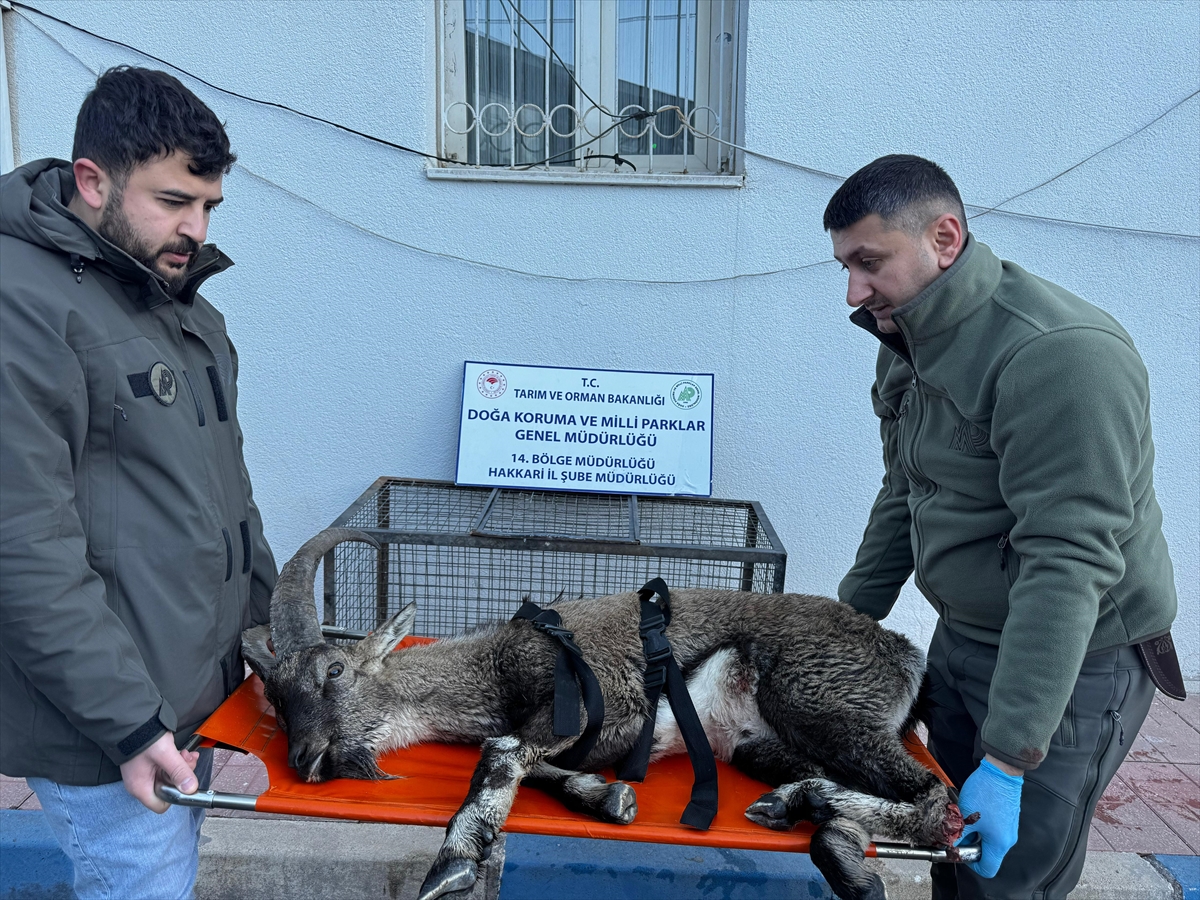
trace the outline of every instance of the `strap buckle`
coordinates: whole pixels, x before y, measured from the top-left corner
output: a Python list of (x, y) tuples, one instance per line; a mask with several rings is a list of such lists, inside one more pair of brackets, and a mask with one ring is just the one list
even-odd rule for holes
[(672, 656), (672, 648), (664, 632), (660, 628), (659, 630), (643, 634), (642, 638), (644, 655), (648, 665), (660, 664)]
[(581, 648), (573, 641), (573, 632), (559, 625), (541, 623), (534, 621), (535, 627), (559, 642), (561, 646), (582, 661), (583, 653)]
[(644, 676), (644, 687), (647, 692), (660, 688), (665, 685), (667, 677), (666, 668), (664, 665), (647, 666)]
[(563, 642), (573, 642), (573, 632), (560, 625), (534, 619), (532, 623), (536, 629), (541, 631)]

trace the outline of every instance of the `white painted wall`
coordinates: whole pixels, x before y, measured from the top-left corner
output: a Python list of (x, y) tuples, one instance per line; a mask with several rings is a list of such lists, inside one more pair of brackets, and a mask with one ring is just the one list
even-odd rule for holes
[[(846, 320), (843, 275), (832, 265), (768, 276), (746, 274), (816, 263), (831, 254), (819, 217), (837, 183), (751, 157), (741, 191), (430, 182), (419, 160), (282, 112), (225, 96), (184, 79), (226, 121), (241, 163), (230, 176), (210, 234), (239, 264), (205, 289), (224, 311), (241, 354), (241, 410), (248, 461), (276, 555), (284, 559), (381, 474), (453, 478), (461, 362), (467, 358), (538, 364), (714, 371), (717, 385), (715, 495), (762, 500), (790, 552), (788, 588), (831, 594), (853, 557), (883, 466), (868, 394), (876, 346)], [(1145, 123), (1197, 88), (1200, 77), (1200, 5), (1193, 3), (828, 3), (750, 2), (744, 138), (747, 146), (843, 175), (886, 152), (913, 152), (936, 159), (955, 177), (967, 202), (988, 206), (1053, 175)], [(432, 2), (187, 3), (170, 0), (34, 0), (45, 11), (142, 48), (233, 90), (290, 105), (402, 143), (434, 148), (434, 27)], [(1195, 309), (1200, 298), (1200, 242), (990, 215), (971, 227), (992, 249), (1116, 314), (1136, 340), (1153, 378), (1157, 486), (1182, 604), (1176, 631), (1187, 677), (1200, 677), (1200, 350)], [(1198, 97), (1133, 138), (1010, 206), (1017, 212), (1194, 235), (1200, 232), (1200, 102)], [(18, 161), (69, 154), (74, 117), (95, 71), (121, 62), (146, 63), (137, 55), (43, 21), (53, 40), (8, 12)], [(933, 613), (910, 585), (888, 623), (922, 640), (932, 630)], [(512, 274), (435, 254), (592, 281), (570, 283)], [(616, 279), (694, 280), (736, 276), (732, 281), (670, 285), (626, 284)]]

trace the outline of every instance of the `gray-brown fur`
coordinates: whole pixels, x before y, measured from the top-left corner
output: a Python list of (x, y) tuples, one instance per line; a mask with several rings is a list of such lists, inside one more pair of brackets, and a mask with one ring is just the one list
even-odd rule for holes
[[(716, 755), (778, 787), (747, 809), (747, 817), (770, 828), (789, 828), (804, 818), (818, 823), (811, 856), (840, 897), (855, 899), (882, 896), (882, 884), (862, 864), (867, 832), (921, 844), (945, 845), (953, 840), (957, 819), (944, 786), (903, 751), (899, 729), (908, 723), (923, 672), (923, 656), (907, 640), (835, 601), (814, 596), (678, 589), (671, 592), (671, 624), (666, 631)], [(415, 611), (411, 605), (356, 645), (294, 644), (295, 635), (311, 635), (311, 626), (272, 621), (293, 639), (287, 651), (271, 656), (263, 629), (250, 629), (244, 639), (245, 656), (262, 679), (289, 741), (289, 762), (308, 780), (382, 777), (374, 759), (386, 750), (424, 741), (478, 742), (484, 750), (465, 801), (448, 826), (445, 842), (422, 888), (421, 900), (469, 887), (507, 815), (521, 780), (548, 790), (570, 807), (609, 821), (629, 823), (637, 813), (633, 788), (553, 766), (549, 761), (575, 741), (552, 735), (554, 665), (560, 645), (525, 621), (499, 623), (457, 638), (390, 652), (409, 631)], [(648, 714), (636, 592), (553, 604), (596, 675), (604, 697), (605, 716), (598, 742), (580, 768), (593, 771), (614, 764), (630, 751)], [(652, 758), (681, 748), (668, 705), (661, 701)], [(309, 616), (316, 625), (314, 605), (295, 602), (272, 604), (273, 616)], [(309, 553), (327, 550), (329, 535), (306, 545)], [(341, 530), (335, 539), (360, 539), (357, 533)]]

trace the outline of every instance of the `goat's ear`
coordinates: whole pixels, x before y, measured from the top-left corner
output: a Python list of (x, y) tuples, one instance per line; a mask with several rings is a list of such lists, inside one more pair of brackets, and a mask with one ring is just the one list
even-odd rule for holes
[(255, 674), (265, 682), (275, 667), (277, 660), (267, 645), (271, 635), (270, 625), (260, 625), (245, 630), (242, 635), (242, 650), (243, 656)]
[(359, 657), (365, 661), (376, 661), (381, 659), (393, 650), (397, 644), (407, 636), (411, 630), (416, 614), (416, 603), (410, 603), (399, 612), (381, 624), (369, 635), (358, 644), (357, 650)]

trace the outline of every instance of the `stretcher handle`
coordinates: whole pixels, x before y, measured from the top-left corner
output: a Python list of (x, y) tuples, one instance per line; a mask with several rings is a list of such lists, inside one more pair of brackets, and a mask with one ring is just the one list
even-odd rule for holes
[(185, 794), (176, 787), (155, 779), (155, 795), (168, 803), (181, 806), (211, 809), (215, 808), (251, 811), (255, 810), (258, 797), (254, 795), (238, 794), (214, 791), (197, 791), (191, 794)]

